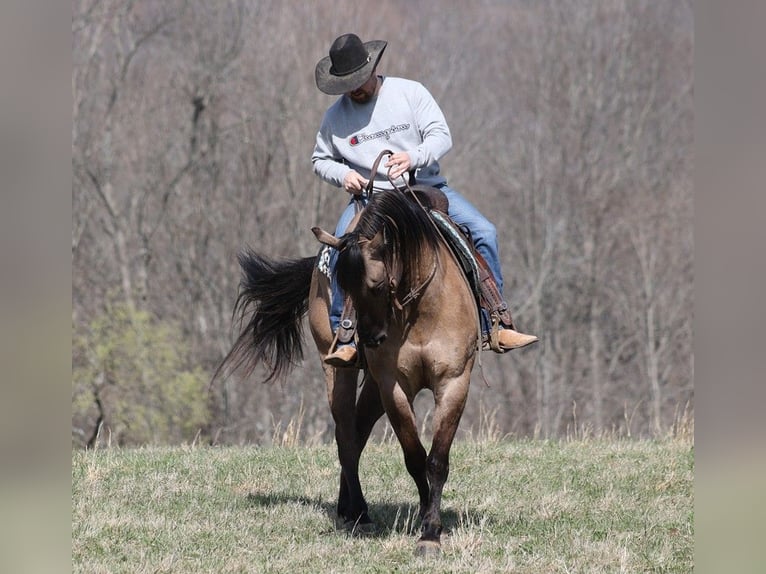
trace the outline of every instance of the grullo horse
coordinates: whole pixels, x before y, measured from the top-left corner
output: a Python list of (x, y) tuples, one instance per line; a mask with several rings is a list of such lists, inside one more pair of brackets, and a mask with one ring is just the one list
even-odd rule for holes
[[(349, 524), (371, 523), (359, 478), (359, 459), (376, 421), (385, 413), (403, 449), (406, 468), (418, 488), (422, 526), (416, 554), (439, 554), (442, 527), (440, 513), (442, 491), (449, 473), (449, 453), (467, 398), (471, 372), (479, 344), (477, 303), (472, 290), (426, 210), (406, 192), (396, 190), (376, 192), (360, 215), (353, 230), (338, 238), (318, 228), (312, 229), (318, 240), (326, 245), (315, 257), (276, 261), (249, 250), (240, 255), (243, 278), (234, 312), (243, 328), (220, 370), (244, 367), (249, 373), (261, 362), (269, 366), (268, 380), (284, 376), (302, 356), (302, 318), (308, 313), (310, 329), (321, 357), (328, 355), (334, 340), (329, 321), (330, 281), (326, 271), (327, 249), (338, 249), (337, 276), (342, 289), (351, 297), (357, 311), (358, 344), (364, 359), (364, 379), (357, 398), (358, 368), (334, 368), (323, 363), (328, 399), (333, 419), (341, 472), (337, 512)], [(427, 453), (418, 435), (413, 403), (417, 393), (428, 388), (434, 395), (433, 434), (431, 449)]]

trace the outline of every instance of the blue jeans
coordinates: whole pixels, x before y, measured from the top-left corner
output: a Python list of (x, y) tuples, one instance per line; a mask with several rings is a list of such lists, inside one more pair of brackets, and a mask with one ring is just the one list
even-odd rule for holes
[[(446, 196), (449, 201), (449, 215), (457, 224), (468, 228), (478, 252), (485, 258), (497, 284), (498, 290), (502, 296), (503, 290), (503, 279), (498, 252), (497, 235), (495, 226), (487, 219), (467, 200), (459, 193), (446, 185), (438, 187)], [(335, 268), (338, 256), (337, 251), (333, 249), (330, 256), (330, 268), (332, 276), (332, 302), (330, 312), (330, 321), (333, 332), (336, 332), (340, 322), (344, 301), (344, 295), (337, 283)], [(338, 237), (342, 236), (356, 213), (355, 206), (356, 201), (352, 199), (342, 214), (336, 227), (335, 234)], [(488, 329), (483, 325), (483, 331)], [(486, 318), (482, 317), (484, 323)]]

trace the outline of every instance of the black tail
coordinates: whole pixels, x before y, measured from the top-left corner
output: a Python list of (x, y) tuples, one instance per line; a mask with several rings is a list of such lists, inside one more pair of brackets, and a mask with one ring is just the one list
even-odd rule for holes
[(239, 322), (242, 330), (233, 347), (215, 373), (213, 381), (222, 373), (229, 374), (242, 368), (245, 375), (250, 375), (258, 364), (263, 362), (270, 370), (265, 383), (285, 375), (303, 357), (302, 338), (302, 318), (307, 313), (311, 278), (316, 257), (275, 261), (259, 255), (248, 249), (239, 254), (238, 259), (243, 272), (239, 293), (233, 310), (233, 320)]

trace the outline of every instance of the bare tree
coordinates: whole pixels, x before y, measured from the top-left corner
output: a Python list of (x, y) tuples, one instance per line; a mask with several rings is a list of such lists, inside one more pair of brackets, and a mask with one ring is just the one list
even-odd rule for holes
[[(73, 7), (73, 328), (78, 337), (117, 300), (177, 326), (196, 366), (212, 373), (232, 342), (231, 310), (240, 280), (236, 254), (245, 244), (276, 257), (315, 254), (311, 225), (333, 226), (347, 199), (346, 193), (320, 182), (311, 172), (310, 157), (322, 113), (333, 100), (315, 89), (314, 66), (335, 37), (347, 31), (390, 41), (378, 72), (420, 80), (437, 97), (450, 125), (455, 146), (441, 163), (451, 185), (468, 197), (498, 228), (506, 294), (517, 324), (542, 338), (537, 347), (500, 357), (484, 353), (465, 415), (465, 426), (483, 424), (491, 411), (498, 432), (554, 437), (581, 428), (650, 435), (669, 429), (676, 409), (692, 403), (691, 338), (693, 240), (691, 230), (692, 85), (693, 20), (689, 3), (643, 0), (560, 2), (413, 2), (389, 0), (373, 5), (343, 0), (323, 7), (295, 1), (206, 3), (189, 0), (75, 0)], [(311, 353), (284, 386), (263, 386), (234, 377), (210, 391), (214, 417), (209, 439), (224, 442), (268, 442), (290, 421), (302, 416), (304, 435), (326, 439), (329, 419), (318, 360)], [(87, 361), (75, 351), (73, 366)], [(97, 407), (86, 425), (95, 424)]]

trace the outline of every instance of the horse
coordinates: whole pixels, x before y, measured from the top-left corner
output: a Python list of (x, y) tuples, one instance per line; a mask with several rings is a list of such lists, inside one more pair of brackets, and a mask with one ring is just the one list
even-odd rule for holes
[[(335, 368), (323, 363), (328, 400), (335, 427), (335, 437), (341, 469), (337, 513), (349, 526), (372, 523), (359, 478), (359, 459), (375, 424), (385, 413), (403, 451), (406, 469), (414, 480), (419, 495), (421, 532), (414, 552), (419, 555), (440, 554), (442, 492), (449, 473), (449, 454), (467, 399), (472, 368), (479, 348), (478, 311), (474, 292), (425, 208), (402, 190), (378, 191), (358, 216), (353, 230), (338, 238), (317, 227), (311, 229), (320, 242), (339, 251), (336, 271), (339, 284), (357, 309), (357, 338), (364, 361), (364, 378), (357, 398), (358, 368)], [(334, 337), (329, 321), (330, 279), (327, 273), (327, 247), (322, 247), (317, 256), (277, 261), (247, 250), (238, 256), (243, 276), (234, 311), (243, 329), (223, 364), (252, 371), (261, 361), (269, 366), (268, 380), (284, 376), (302, 357), (302, 319), (306, 314), (317, 350), (322, 358), (330, 352)], [(417, 393), (428, 388), (434, 396), (432, 445), (428, 454), (420, 439), (412, 405)]]

